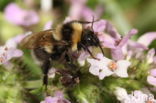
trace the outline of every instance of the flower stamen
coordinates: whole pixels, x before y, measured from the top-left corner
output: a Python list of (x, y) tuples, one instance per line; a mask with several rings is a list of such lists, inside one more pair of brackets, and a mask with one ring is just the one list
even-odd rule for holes
[(152, 103), (154, 102), (149, 100), (147, 101), (145, 102), (147, 103)]
[(113, 71), (117, 69), (117, 64), (113, 61), (108, 64), (109, 69)]

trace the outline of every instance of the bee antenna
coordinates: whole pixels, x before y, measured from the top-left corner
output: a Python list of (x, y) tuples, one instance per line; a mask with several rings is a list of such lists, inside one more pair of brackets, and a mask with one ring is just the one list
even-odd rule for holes
[(94, 20), (94, 15), (93, 17), (93, 21), (87, 21), (75, 20), (71, 22), (78, 22), (82, 24), (88, 24), (92, 23), (93, 26), (93, 23), (99, 21), (101, 19)]
[(94, 16), (92, 16), (93, 18), (91, 24), (91, 28), (94, 32), (93, 28), (94, 20)]
[(101, 45), (99, 43), (99, 47), (104, 57), (104, 50), (103, 50)]

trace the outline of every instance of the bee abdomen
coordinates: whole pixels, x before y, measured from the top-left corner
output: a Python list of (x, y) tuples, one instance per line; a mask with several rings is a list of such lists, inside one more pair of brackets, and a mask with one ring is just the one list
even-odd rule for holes
[(33, 50), (34, 54), (36, 58), (42, 61), (46, 60), (50, 58), (51, 54), (45, 51), (44, 48), (37, 48)]

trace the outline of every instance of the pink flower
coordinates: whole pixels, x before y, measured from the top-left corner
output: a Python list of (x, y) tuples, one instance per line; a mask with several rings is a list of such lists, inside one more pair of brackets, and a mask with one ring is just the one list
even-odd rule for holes
[(138, 40), (138, 42), (142, 44), (147, 47), (148, 47), (153, 40), (156, 40), (156, 32), (150, 32), (148, 33), (147, 33), (141, 36)]
[(90, 56), (88, 52), (84, 51), (82, 51), (78, 59), (79, 64), (82, 66), (86, 65), (85, 64), (86, 59)]
[(124, 59), (123, 51), (122, 50), (123, 46), (127, 44), (129, 39), (138, 32), (137, 31), (136, 29), (133, 29), (129, 31), (127, 35), (122, 38), (121, 39), (114, 50), (113, 47), (111, 50), (112, 58), (116, 60)]
[(107, 21), (102, 19), (103, 20), (100, 20), (94, 23), (93, 28), (94, 32), (102, 32), (106, 29)]
[(58, 91), (56, 92), (54, 97), (49, 96), (44, 99), (46, 100), (39, 102), (42, 103), (71, 103), (71, 102), (65, 99), (62, 92), (60, 91)]
[(10, 48), (10, 47), (14, 48), (18, 47), (17, 46), (22, 40), (23, 39), (28, 35), (32, 33), (30, 32), (26, 32), (28, 33), (18, 35), (8, 40), (5, 45)]
[(104, 79), (104, 77), (109, 76), (114, 74), (120, 77), (128, 77), (128, 75), (127, 70), (131, 63), (129, 61), (125, 60), (120, 60), (116, 62), (112, 60), (105, 57), (104, 58), (102, 54), (98, 54), (97, 57), (98, 58), (100, 58), (100, 62), (99, 60), (91, 59), (87, 59), (87, 60), (91, 65), (89, 69), (89, 72), (94, 75), (99, 77), (100, 80)]
[[(112, 35), (115, 37), (107, 36), (103, 36), (103, 38), (99, 40), (102, 42), (103, 46), (111, 49), (111, 54), (113, 59), (115, 60), (119, 60), (124, 59), (124, 55), (122, 50), (124, 46), (128, 43), (128, 39), (129, 40), (131, 36), (135, 35), (137, 32), (137, 30), (135, 29), (133, 29), (129, 31), (127, 35), (122, 38), (121, 38), (117, 35), (119, 34), (114, 31), (116, 30), (112, 30)], [(99, 38), (102, 37), (101, 35)]]
[(73, 18), (71, 19), (79, 20), (81, 17), (81, 13), (83, 9), (83, 7), (84, 7), (87, 0), (71, 0), (71, 6), (69, 12), (69, 17)]
[[(156, 39), (156, 32), (150, 32), (148, 33), (147, 33), (143, 35), (136, 41), (129, 40), (127, 45), (126, 46), (124, 53), (125, 54), (126, 54), (131, 51), (133, 56), (134, 56), (139, 59), (141, 58), (139, 57), (143, 54), (144, 50), (148, 50), (148, 47), (152, 41)], [(154, 51), (155, 53), (154, 49), (153, 49), (149, 51), (146, 58), (147, 58), (147, 62), (150, 63), (155, 62), (154, 55), (155, 54)]]
[(155, 103), (156, 101), (154, 98), (155, 97), (151, 94), (146, 94), (141, 91), (138, 90), (137, 92), (137, 90), (128, 95), (128, 99), (127, 97), (124, 101), (121, 102), (124, 103)]
[(5, 9), (5, 16), (8, 21), (14, 24), (24, 26), (29, 26), (35, 24), (37, 24), (39, 22), (39, 18), (36, 12), (32, 10), (28, 10), (30, 11), (22, 9), (17, 5), (14, 3), (12, 3), (8, 5)]
[(147, 82), (152, 85), (155, 86), (156, 86), (156, 67), (154, 70), (153, 68), (150, 72), (150, 74), (147, 78)]
[(115, 96), (116, 95), (118, 100), (122, 103), (156, 103), (156, 100), (155, 100), (153, 95), (151, 94), (146, 94), (141, 91), (137, 90), (133, 91), (131, 94), (128, 94), (127, 91), (123, 88), (117, 88), (115, 92)]
[(13, 38), (8, 40), (4, 46), (0, 46), (0, 64), (2, 64), (6, 63), (11, 59), (15, 57), (19, 57), (23, 55), (23, 52), (21, 50), (17, 49), (17, 46), (20, 42), (27, 34), (23, 35), (19, 35)]
[(6, 46), (0, 46), (0, 64), (3, 64), (7, 62), (12, 58), (15, 57), (19, 57), (23, 55), (23, 52), (21, 50), (14, 48), (10, 48)]
[(103, 11), (103, 8), (101, 6), (97, 6), (96, 10), (95, 11), (97, 12), (95, 12), (89, 8), (85, 6), (85, 5), (87, 1), (88, 0), (71, 0), (71, 5), (69, 13), (69, 17), (75, 20), (79, 20), (83, 18), (84, 20), (88, 21), (92, 21), (94, 15), (95, 21), (97, 18), (98, 20), (101, 15)]
[(124, 59), (124, 57), (123, 50), (122, 50), (125, 45), (128, 44), (129, 39), (138, 32), (136, 31), (138, 30), (134, 29), (130, 30), (127, 35), (122, 38), (121, 37), (119, 33), (117, 31), (108, 21), (104, 20), (100, 20), (100, 21), (94, 23), (94, 27), (93, 25), (94, 31), (98, 32), (97, 33), (97, 35), (101, 43), (104, 47), (112, 49), (111, 50), (111, 54), (113, 59), (115, 60), (119, 60)]

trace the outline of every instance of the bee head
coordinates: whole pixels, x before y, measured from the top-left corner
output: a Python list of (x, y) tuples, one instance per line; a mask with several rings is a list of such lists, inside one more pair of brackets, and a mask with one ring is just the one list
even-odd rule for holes
[(93, 46), (98, 46), (100, 44), (99, 40), (93, 31), (89, 29), (85, 29), (83, 32), (81, 40), (82, 44), (86, 46), (86, 47)]
[(98, 47), (100, 48), (104, 56), (104, 52), (101, 46), (99, 39), (96, 35), (94, 31), (91, 29), (84, 29), (81, 37), (81, 42), (79, 43), (80, 49), (81, 47), (85, 49), (86, 48), (93, 46)]

